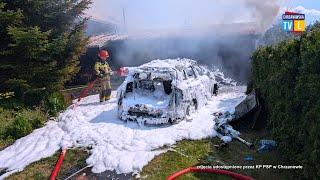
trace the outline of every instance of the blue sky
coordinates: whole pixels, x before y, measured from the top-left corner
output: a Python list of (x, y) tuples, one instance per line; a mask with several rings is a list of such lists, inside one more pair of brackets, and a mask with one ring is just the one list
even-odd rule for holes
[(293, 8), (298, 6), (302, 6), (308, 9), (315, 9), (320, 10), (320, 0), (285, 0), (284, 6)]
[[(294, 9), (294, 11), (299, 12), (299, 9), (301, 12), (299, 13), (304, 13), (306, 16), (306, 20), (307, 24), (311, 24), (317, 20), (319, 20), (320, 18), (320, 0), (286, 0), (286, 1), (283, 6), (283, 7), (287, 7), (291, 10)], [(304, 8), (306, 9), (303, 9)]]

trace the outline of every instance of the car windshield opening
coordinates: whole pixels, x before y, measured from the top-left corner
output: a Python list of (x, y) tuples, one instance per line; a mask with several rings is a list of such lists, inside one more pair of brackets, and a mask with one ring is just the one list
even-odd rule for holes
[(172, 82), (170, 74), (158, 73), (138, 73), (134, 76), (135, 78), (134, 87), (136, 90), (147, 91), (150, 93), (156, 93), (154, 92), (160, 93), (158, 92), (163, 92), (167, 95), (170, 95), (172, 92)]

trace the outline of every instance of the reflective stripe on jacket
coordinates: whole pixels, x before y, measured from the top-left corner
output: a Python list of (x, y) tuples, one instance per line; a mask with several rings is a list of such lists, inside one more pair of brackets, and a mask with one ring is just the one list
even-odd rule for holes
[(109, 65), (105, 60), (105, 62), (97, 61), (95, 64), (95, 68), (94, 66), (96, 73), (96, 75), (101, 76), (99, 75), (103, 75), (103, 79), (108, 78), (109, 78), (112, 72), (112, 71)]

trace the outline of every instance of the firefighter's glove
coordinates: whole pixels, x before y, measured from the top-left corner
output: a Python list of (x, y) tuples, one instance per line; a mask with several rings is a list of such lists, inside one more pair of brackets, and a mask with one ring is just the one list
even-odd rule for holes
[(97, 75), (99, 78), (103, 78), (104, 76), (104, 74), (100, 73)]

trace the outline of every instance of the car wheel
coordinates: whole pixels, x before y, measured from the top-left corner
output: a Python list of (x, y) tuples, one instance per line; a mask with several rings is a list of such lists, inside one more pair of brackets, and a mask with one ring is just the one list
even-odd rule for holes
[(190, 110), (190, 106), (189, 105), (186, 109), (186, 113), (185, 114), (186, 116), (190, 116), (191, 114)]
[(171, 124), (172, 124), (176, 123), (176, 119), (169, 118), (168, 122)]
[(196, 99), (193, 99), (192, 104), (193, 109), (191, 110), (194, 110), (194, 113), (197, 109), (198, 111), (198, 103)]
[(186, 121), (188, 122), (192, 121), (191, 114), (191, 109), (189, 105), (186, 109), (185, 118)]
[(120, 120), (124, 120), (122, 118), (123, 111), (123, 109), (122, 105), (118, 105), (118, 112), (117, 110), (118, 117)]
[(214, 96), (214, 87), (212, 85), (211, 90), (211, 95)]

